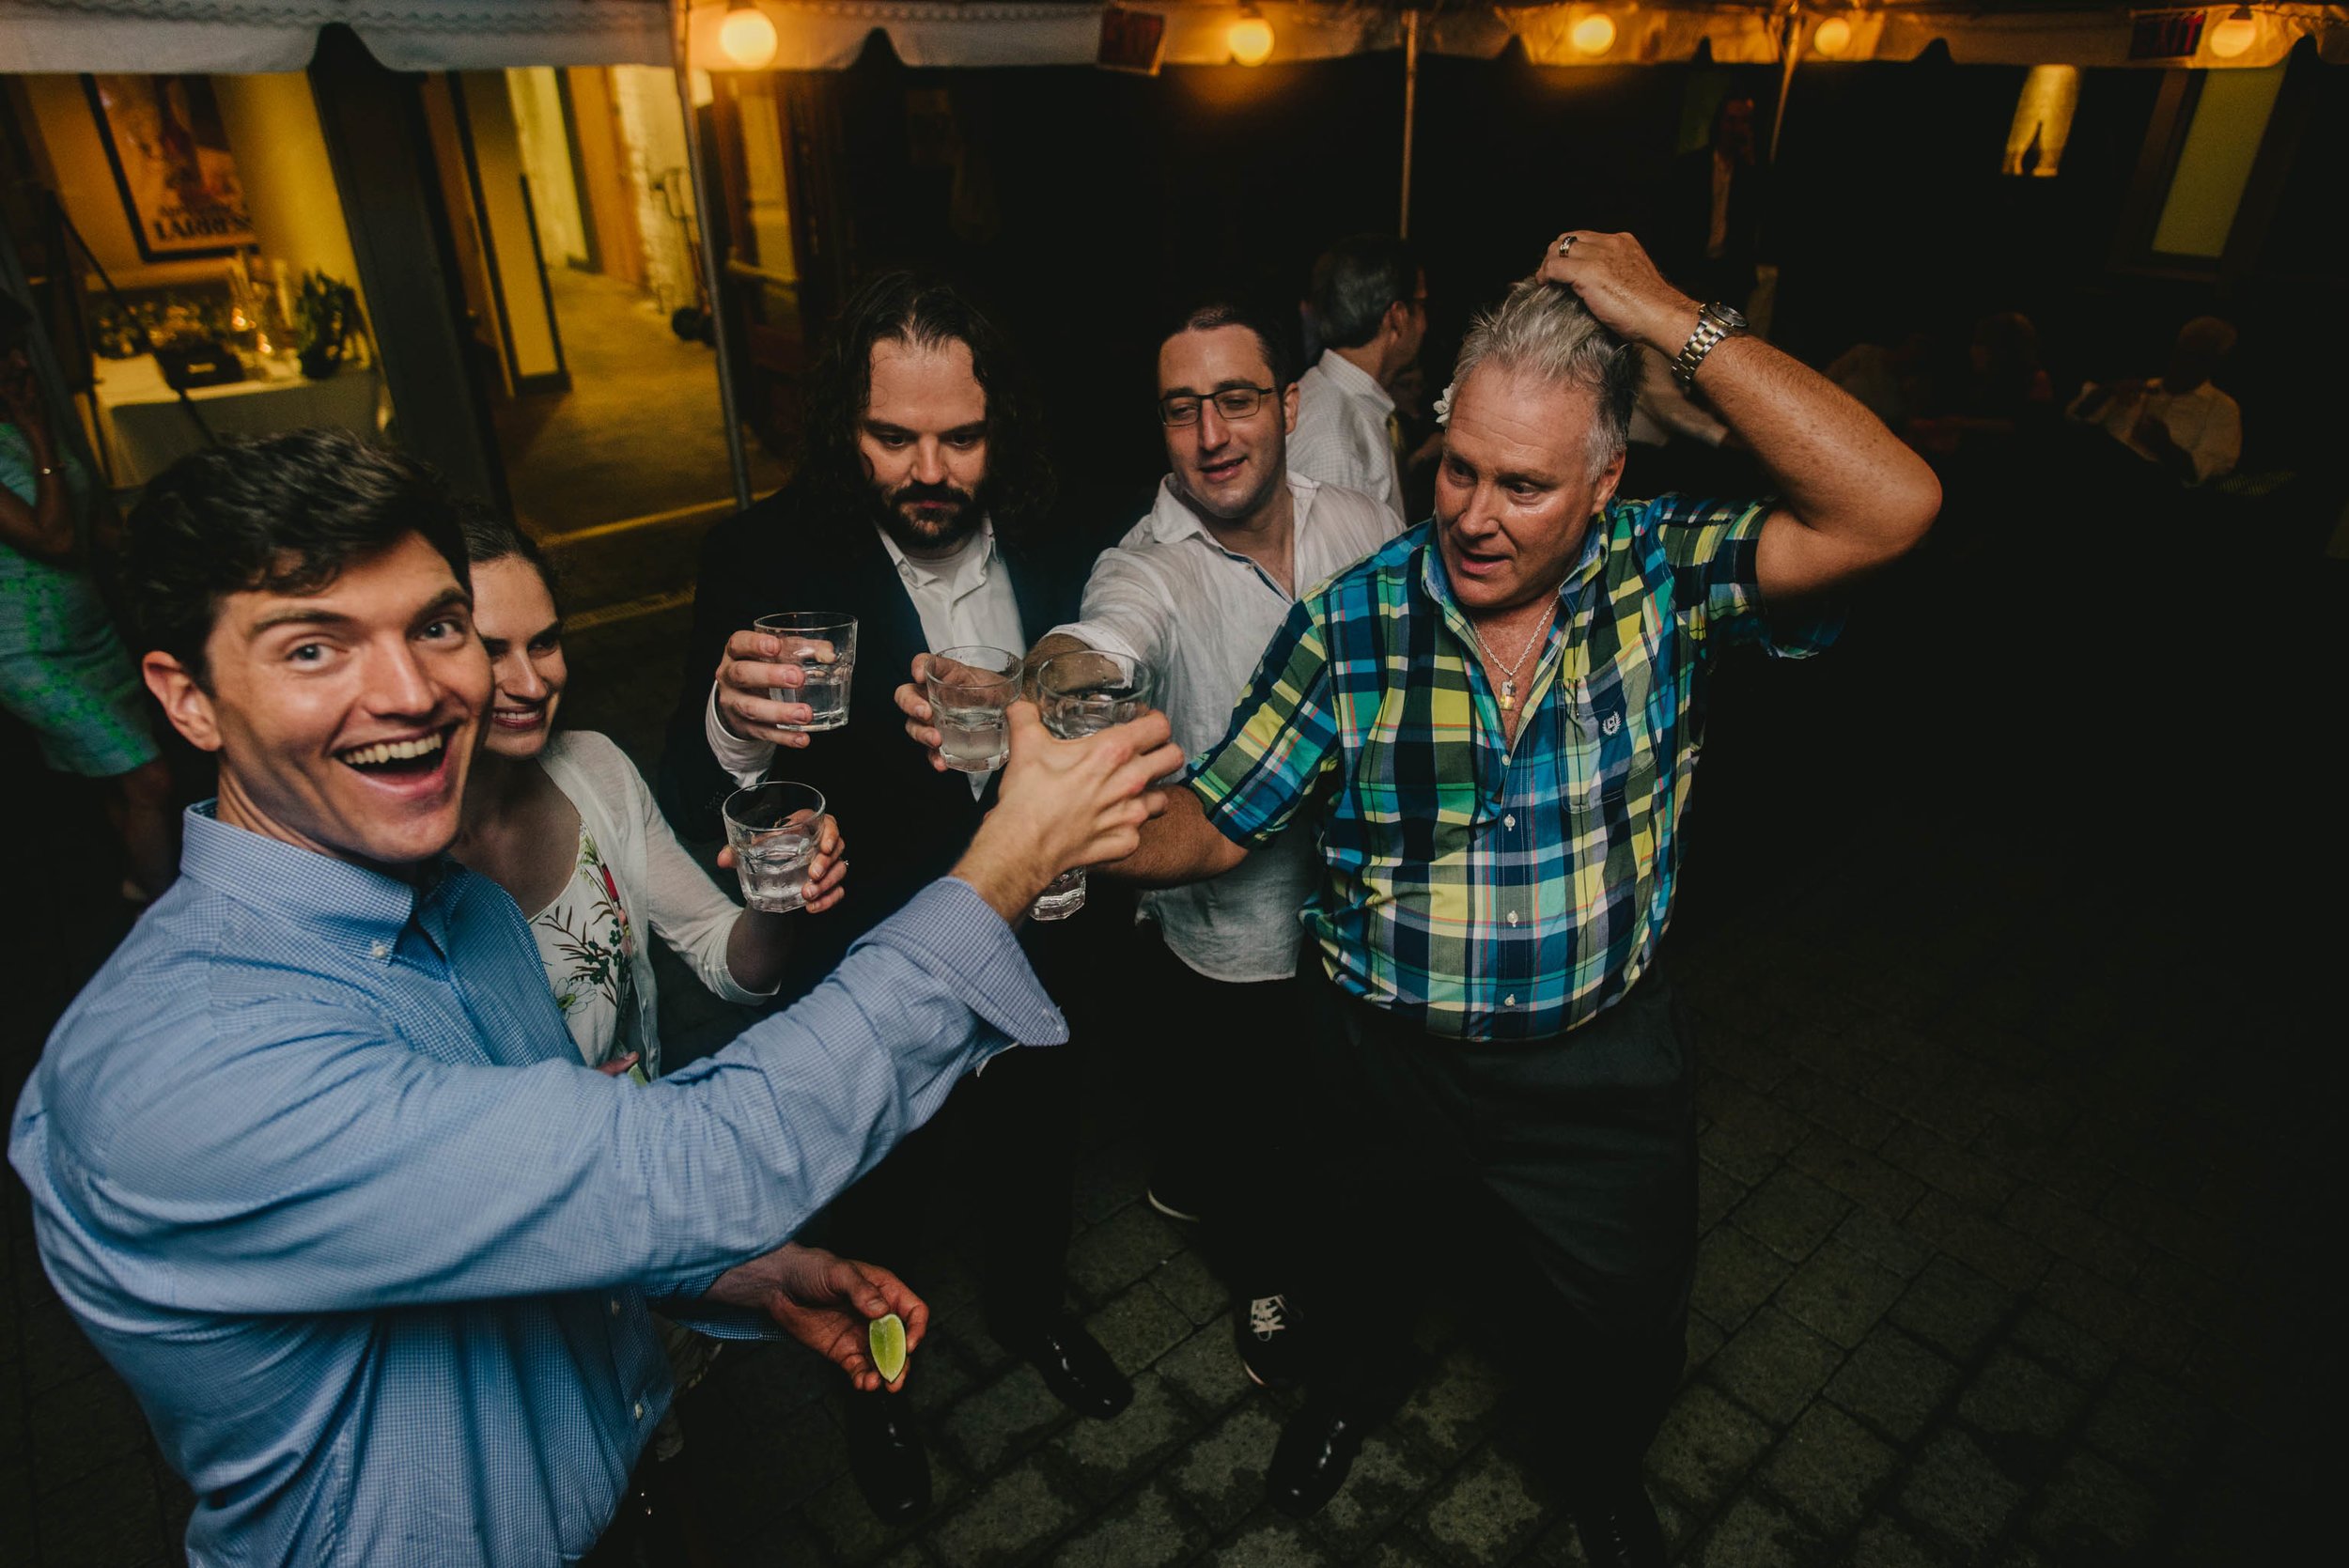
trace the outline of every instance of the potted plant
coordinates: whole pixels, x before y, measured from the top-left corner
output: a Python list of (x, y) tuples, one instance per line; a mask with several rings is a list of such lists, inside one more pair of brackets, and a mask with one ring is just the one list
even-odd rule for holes
[(340, 370), (350, 341), (361, 330), (356, 291), (350, 286), (322, 273), (304, 272), (296, 303), (297, 355), (303, 374), (312, 380), (328, 380)]

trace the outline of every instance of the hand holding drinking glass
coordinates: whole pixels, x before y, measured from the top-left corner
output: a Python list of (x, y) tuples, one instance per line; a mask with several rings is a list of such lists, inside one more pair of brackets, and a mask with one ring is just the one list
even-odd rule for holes
[(795, 747), (806, 746), (809, 733), (839, 727), (847, 722), (854, 666), (857, 624), (854, 616), (830, 612), (796, 612), (760, 617), (751, 629), (732, 634), (716, 673), (717, 704), (727, 728), (740, 736)]
[[(772, 781), (730, 794), (722, 809), (726, 834), (747, 909), (777, 914), (802, 908), (811, 897), (837, 891), (838, 877), (832, 876), (829, 891), (814, 865), (829, 824), (822, 795), (809, 786), (786, 781)], [(835, 831), (831, 839), (835, 854), (839, 843)]]
[(968, 773), (989, 773), (1003, 767), (1009, 751), (1007, 709), (1019, 697), (1022, 659), (1019, 654), (988, 646), (960, 646), (927, 657), (922, 682), (927, 697), (927, 718), (938, 741), (934, 754), (949, 768)]
[[(1132, 721), (1150, 711), (1157, 677), (1148, 664), (1128, 655), (1097, 650), (1063, 653), (1044, 661), (1036, 670), (1037, 705), (1048, 732), (1064, 740), (1079, 739)], [(1031, 912), (1036, 920), (1064, 920), (1082, 908), (1086, 898), (1086, 876), (1082, 862), (1062, 872), (1037, 899)]]
[[(845, 894), (844, 883), (848, 865), (845, 858), (845, 841), (838, 828), (837, 819), (827, 813), (821, 818), (814, 858), (807, 863), (801, 908), (810, 914), (821, 913), (836, 906)], [(739, 859), (730, 842), (718, 849), (715, 861), (721, 869), (739, 870)]]

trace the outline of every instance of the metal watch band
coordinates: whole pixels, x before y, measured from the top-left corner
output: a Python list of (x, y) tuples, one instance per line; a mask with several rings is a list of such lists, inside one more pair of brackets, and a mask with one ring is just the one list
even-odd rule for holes
[(1694, 378), (1698, 368), (1708, 354), (1732, 333), (1732, 326), (1718, 311), (1716, 306), (1708, 304), (1701, 307), (1698, 324), (1672, 363), (1672, 373), (1684, 391), (1692, 391)]

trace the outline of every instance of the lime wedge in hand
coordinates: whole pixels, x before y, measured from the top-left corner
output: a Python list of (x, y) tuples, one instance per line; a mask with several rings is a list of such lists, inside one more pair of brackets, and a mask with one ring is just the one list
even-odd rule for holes
[(902, 1376), (907, 1364), (908, 1353), (904, 1324), (898, 1315), (893, 1312), (870, 1322), (868, 1326), (868, 1343), (873, 1361), (884, 1384), (894, 1384)]

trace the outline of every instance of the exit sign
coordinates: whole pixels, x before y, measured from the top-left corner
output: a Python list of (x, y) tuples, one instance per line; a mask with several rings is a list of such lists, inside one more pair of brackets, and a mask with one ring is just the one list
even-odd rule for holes
[(2140, 14), (2134, 19), (2128, 58), (2132, 60), (2184, 58), (2197, 53), (2205, 23), (2204, 10)]

